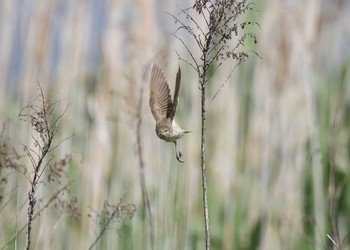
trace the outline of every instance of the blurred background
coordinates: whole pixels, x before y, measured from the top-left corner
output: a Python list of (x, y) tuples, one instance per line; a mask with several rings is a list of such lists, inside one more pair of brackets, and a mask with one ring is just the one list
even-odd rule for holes
[[(200, 166), (200, 95), (197, 73), (176, 55), (191, 60), (182, 44), (171, 34), (179, 26), (167, 12), (176, 15), (184, 8), (194, 6), (192, 1), (134, 0), (99, 1), (37, 0), (0, 0), (0, 123), (2, 127), (2, 143), (14, 148), (21, 157), (18, 161), (31, 171), (30, 160), (24, 156), (23, 145), (34, 147), (32, 137), (35, 133), (29, 124), (17, 119), (20, 110), (37, 96), (39, 82), (47, 100), (60, 100), (59, 112), (65, 112), (54, 142), (61, 144), (51, 154), (58, 160), (69, 157), (69, 163), (63, 168), (60, 179), (50, 183), (44, 175), (37, 192), (38, 200), (36, 211), (43, 209), (33, 224), (33, 249), (88, 249), (100, 233), (106, 220), (106, 204), (123, 204), (134, 212), (131, 219), (120, 218), (112, 221), (97, 243), (94, 249), (151, 249), (151, 232), (154, 232), (154, 249), (204, 249), (205, 244)], [(271, 0), (255, 2), (254, 10), (242, 15), (240, 20), (257, 21), (261, 28), (251, 27), (257, 35), (258, 44), (247, 40), (246, 50), (255, 50), (261, 57), (251, 54), (248, 60), (237, 68), (217, 96), (211, 100), (236, 64), (228, 61), (208, 83), (207, 140), (206, 148), (210, 223), (212, 249), (349, 249), (350, 207), (350, 2), (342, 0)], [(149, 89), (149, 68), (154, 61), (160, 64), (173, 90), (178, 65), (182, 70), (182, 86), (176, 120), (184, 129), (193, 131), (182, 138), (185, 163), (176, 162), (173, 144), (159, 140), (155, 133), (155, 122), (148, 107)], [(19, 231), (27, 222), (27, 196), (30, 185), (24, 176), (5, 166), (0, 167), (0, 249), (23, 249), (25, 245), (25, 230)], [(153, 223), (143, 202), (140, 178), (142, 162)], [(195, 55), (199, 55), (194, 43), (186, 33), (178, 33)], [(45, 208), (51, 196), (68, 183), (70, 187)], [(137, 127), (141, 135), (137, 139)]]

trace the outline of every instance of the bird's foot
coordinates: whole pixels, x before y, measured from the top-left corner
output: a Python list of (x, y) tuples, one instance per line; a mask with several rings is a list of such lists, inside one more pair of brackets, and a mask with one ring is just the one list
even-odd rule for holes
[(184, 163), (184, 160), (182, 158), (183, 155), (181, 151), (177, 152), (179, 153), (176, 153), (176, 158), (179, 162)]

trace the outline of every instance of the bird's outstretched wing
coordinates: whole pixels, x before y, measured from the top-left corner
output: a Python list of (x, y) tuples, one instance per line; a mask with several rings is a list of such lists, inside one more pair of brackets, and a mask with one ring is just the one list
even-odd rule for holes
[(181, 83), (181, 70), (179, 66), (179, 68), (176, 77), (176, 81), (174, 93), (173, 105), (172, 106), (172, 111), (169, 115), (169, 116), (173, 121), (173, 119), (175, 115), (178, 104), (179, 99), (179, 95)]
[(150, 80), (150, 98), (149, 103), (151, 111), (157, 123), (165, 118), (168, 118), (173, 109), (173, 104), (171, 99), (170, 90), (164, 75), (163, 73), (157, 64), (154, 64), (152, 68)]

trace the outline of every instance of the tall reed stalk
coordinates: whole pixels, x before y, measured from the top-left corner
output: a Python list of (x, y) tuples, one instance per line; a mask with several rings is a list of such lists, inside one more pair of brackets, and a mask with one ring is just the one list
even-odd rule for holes
[[(254, 22), (238, 22), (238, 18), (245, 12), (253, 10), (254, 5), (246, 1), (226, 0), (217, 1), (213, 2), (208, 0), (196, 0), (194, 6), (191, 8), (182, 9), (177, 16), (170, 14), (180, 26), (173, 35), (181, 42), (190, 56), (190, 62), (179, 55), (179, 59), (185, 62), (197, 72), (201, 94), (201, 169), (203, 200), (204, 214), (205, 236), (206, 250), (210, 249), (210, 239), (209, 212), (207, 192), (206, 161), (205, 153), (206, 151), (206, 143), (205, 139), (206, 135), (206, 89), (209, 79), (224, 62), (231, 60), (235, 61), (232, 71), (248, 58), (249, 54), (243, 50), (246, 38), (252, 38), (256, 44), (257, 39), (255, 33), (246, 32), (240, 33), (249, 25), (259, 25)], [(200, 58), (194, 56), (193, 48), (178, 34), (181, 30), (186, 31), (194, 41), (194, 43), (200, 51)], [(212, 99), (216, 97), (218, 93), (227, 82), (228, 78), (215, 94)], [(230, 42), (234, 37), (238, 39), (234, 43)], [(190, 20), (188, 23), (183, 20)]]

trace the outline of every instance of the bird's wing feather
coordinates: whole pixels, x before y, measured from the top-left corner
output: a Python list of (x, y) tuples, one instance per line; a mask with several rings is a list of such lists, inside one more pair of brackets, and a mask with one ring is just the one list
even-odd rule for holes
[(152, 68), (150, 80), (150, 98), (149, 103), (151, 111), (157, 123), (158, 122), (169, 116), (169, 110), (173, 110), (173, 106), (170, 93), (170, 90), (164, 75), (163, 73), (157, 64), (154, 64)]
[(179, 68), (176, 77), (176, 81), (174, 93), (173, 105), (173, 109), (171, 114), (170, 115), (171, 119), (173, 119), (175, 115), (178, 104), (179, 99), (179, 95), (181, 83), (181, 70), (179, 66)]

